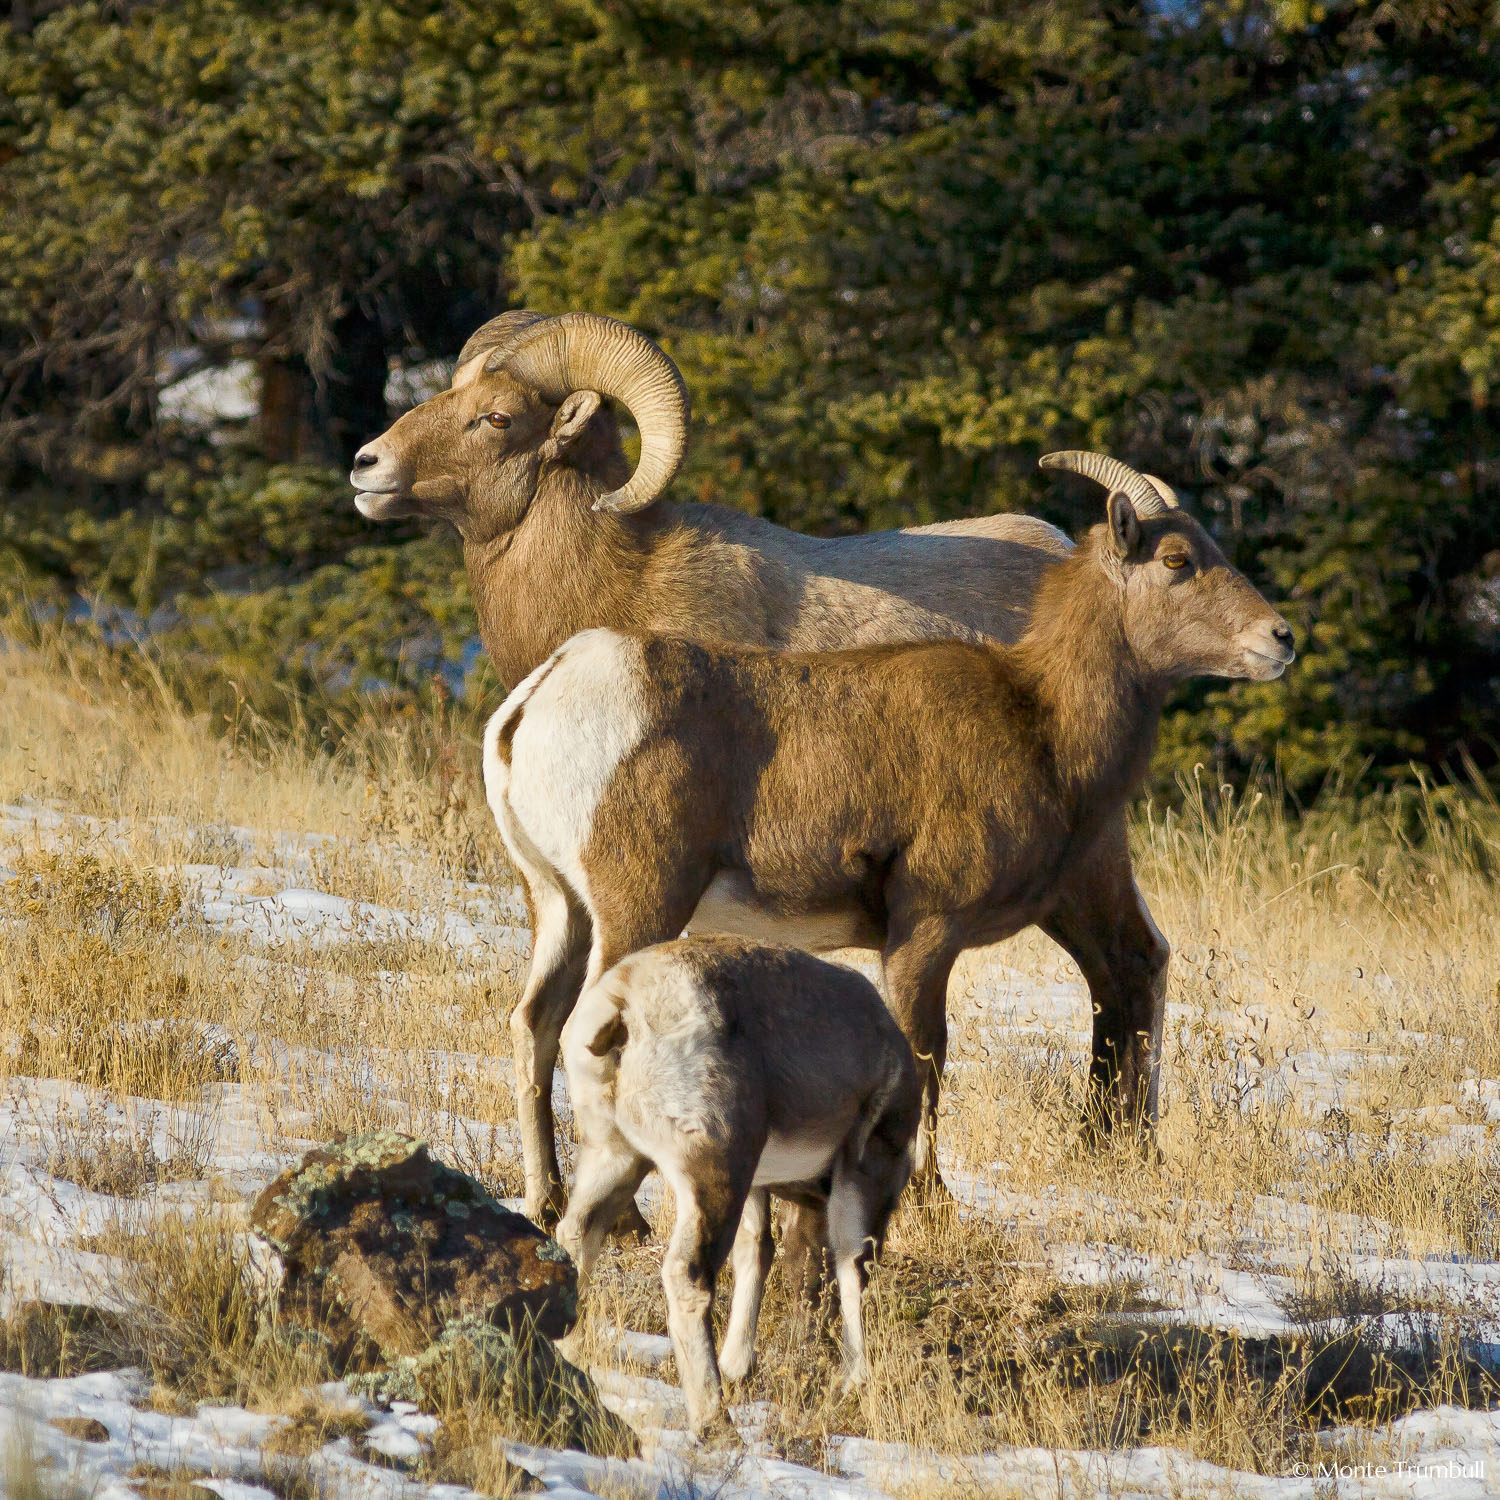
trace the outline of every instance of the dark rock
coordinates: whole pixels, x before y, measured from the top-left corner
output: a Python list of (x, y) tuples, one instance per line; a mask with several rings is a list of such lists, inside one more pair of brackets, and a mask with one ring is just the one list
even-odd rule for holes
[(504, 1329), (472, 1316), (450, 1321), (438, 1338), (419, 1354), (395, 1360), (388, 1369), (352, 1380), (351, 1386), (387, 1400), (413, 1400), (425, 1410), (445, 1414), (482, 1409), (505, 1427), (508, 1436), (537, 1446), (572, 1448), (601, 1456), (630, 1457), (639, 1452), (633, 1431), (605, 1407), (591, 1378), (563, 1357), (549, 1339), (528, 1329)]
[(576, 1322), (576, 1271), (558, 1244), (527, 1219), (501, 1206), (476, 1180), (431, 1158), (425, 1142), (383, 1130), (317, 1148), (267, 1186), (252, 1206), (251, 1226), (275, 1248), (284, 1264), (279, 1306), (284, 1319), (320, 1331), (329, 1338), (336, 1367), (359, 1369), (421, 1355), (453, 1321), (468, 1318), (501, 1329), (533, 1328), (556, 1338)]

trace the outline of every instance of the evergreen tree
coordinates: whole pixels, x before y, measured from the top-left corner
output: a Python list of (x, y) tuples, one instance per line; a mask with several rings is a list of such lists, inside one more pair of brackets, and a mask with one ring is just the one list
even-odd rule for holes
[[(1024, 507), (1076, 529), (1095, 520), (1096, 495), (1044, 483), (1034, 459), (1054, 446), (1105, 448), (1166, 477), (1298, 624), (1307, 651), (1283, 683), (1200, 689), (1167, 725), (1167, 760), (1278, 758), (1297, 787), (1347, 761), (1493, 764), (1500, 721), (1500, 512), (1492, 389), (1500, 380), (1500, 32), (1479, 4), (1237, 1), (1190, 7), (893, 0), (513, 0), (179, 3), (65, 4), (0, 38), (0, 415), (10, 436), (11, 493), (0, 535), (28, 572), (148, 608), (173, 599), (194, 642), (241, 663), (293, 657), (308, 683), (416, 682), (440, 659), (461, 673), (472, 625), (454, 551), (443, 538), (363, 527), (338, 474), (351, 447), (382, 425), (387, 362), (451, 357), (474, 323), (506, 305), (608, 312), (647, 329), (679, 360), (694, 397), (694, 447), (676, 493), (744, 507), (807, 530), (836, 531)], [(262, 431), (246, 442), (206, 447), (159, 419), (158, 377), (170, 350), (254, 358), (262, 374)]]

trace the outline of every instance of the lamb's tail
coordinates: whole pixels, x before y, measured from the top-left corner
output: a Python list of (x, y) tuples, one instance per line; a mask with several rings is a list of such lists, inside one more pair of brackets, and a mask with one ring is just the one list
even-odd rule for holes
[(598, 1059), (622, 1048), (630, 1038), (624, 1013), (628, 995), (628, 985), (624, 976), (612, 969), (582, 996), (570, 1024), (572, 1045), (583, 1048)]

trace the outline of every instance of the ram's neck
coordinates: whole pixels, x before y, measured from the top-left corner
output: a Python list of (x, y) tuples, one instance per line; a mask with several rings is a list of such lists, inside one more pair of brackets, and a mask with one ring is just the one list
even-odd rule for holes
[(693, 522), (688, 510), (662, 501), (633, 517), (592, 510), (601, 486), (574, 469), (562, 469), (544, 476), (522, 524), (493, 541), (465, 545), (465, 555), (482, 641), (504, 685), (513, 686), (578, 630), (600, 626), (759, 644), (765, 639), (756, 559)]
[(1122, 804), (1144, 777), (1149, 764), (1166, 695), (1165, 685), (1144, 674), (1124, 637), (1118, 589), (1091, 545), (1087, 543), (1046, 572), (1037, 594), (1032, 624), (1012, 655), (1041, 712), (1045, 736), (1050, 744), (1059, 792), (1075, 813), (1087, 808), (1092, 817)]

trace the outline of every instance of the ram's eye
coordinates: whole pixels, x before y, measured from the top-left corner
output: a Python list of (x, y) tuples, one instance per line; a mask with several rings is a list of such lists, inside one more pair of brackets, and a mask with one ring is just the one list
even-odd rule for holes
[(511, 424), (511, 417), (503, 412), (493, 411), (486, 414), (483, 419), (492, 429), (501, 430), (508, 428)]
[(1179, 570), (1188, 566), (1189, 558), (1183, 555), (1170, 555), (1163, 558), (1164, 565), (1173, 570)]

